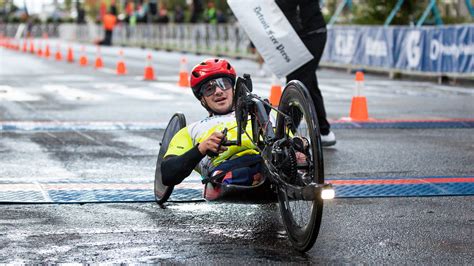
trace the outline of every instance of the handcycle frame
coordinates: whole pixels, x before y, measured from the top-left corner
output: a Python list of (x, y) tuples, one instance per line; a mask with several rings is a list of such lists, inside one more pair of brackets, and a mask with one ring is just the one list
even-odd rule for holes
[[(292, 118), (270, 105), (270, 103), (262, 99), (258, 96), (252, 93), (252, 82), (249, 74), (244, 74), (243, 77), (238, 77), (236, 83), (234, 95), (234, 105), (237, 123), (237, 139), (233, 141), (224, 140), (220, 145), (227, 146), (235, 145), (240, 146), (242, 143), (242, 134), (246, 134), (258, 149), (263, 160), (265, 176), (278, 189), (283, 191), (290, 199), (311, 201), (317, 199), (323, 190), (332, 190), (332, 185), (328, 183), (312, 183), (302, 187), (291, 184), (286, 181), (285, 174), (278, 170), (272, 161), (273, 154), (282, 152), (279, 148), (283, 142), (292, 141), (288, 139), (281, 139), (276, 136), (269, 114), (270, 110), (274, 110), (284, 117), (285, 121), (288, 125), (292, 125)], [(252, 128), (252, 135), (251, 138), (245, 130), (248, 120), (249, 114)], [(214, 181), (211, 177), (207, 181)], [(310, 170), (315, 164), (309, 166)]]
[[(266, 200), (273, 195), (277, 196), (284, 225), (294, 248), (303, 252), (311, 248), (316, 240), (321, 222), (323, 204), (323, 200), (333, 198), (334, 194), (331, 184), (324, 183), (324, 170), (322, 148), (316, 112), (307, 88), (300, 81), (290, 81), (285, 88), (278, 108), (272, 107), (269, 102), (252, 93), (252, 82), (249, 75), (245, 74), (236, 80), (233, 103), (237, 125), (237, 135), (236, 140), (228, 141), (225, 137), (219, 146), (242, 145), (242, 135), (246, 134), (262, 157), (261, 172), (263, 179), (257, 185), (247, 186), (221, 183), (222, 173), (207, 177), (201, 181), (206, 185), (204, 191), (204, 197), (209, 200), (221, 200), (235, 193), (240, 196), (244, 192), (257, 196), (259, 200)], [(183, 113), (176, 113), (166, 127), (158, 156), (155, 172), (155, 199), (160, 206), (167, 201), (173, 190), (174, 186), (167, 186), (163, 184), (161, 176), (161, 163), (165, 154), (172, 136), (187, 124)], [(271, 121), (269, 113), (273, 110), (277, 112), (275, 128)], [(252, 137), (246, 130), (250, 115)], [(297, 161), (298, 152), (303, 154), (304, 160)], [(302, 212), (293, 212), (293, 208), (306, 209)], [(207, 197), (206, 193), (209, 184), (211, 196)], [(222, 132), (226, 134), (227, 128)], [(207, 154), (213, 156), (217, 154)]]

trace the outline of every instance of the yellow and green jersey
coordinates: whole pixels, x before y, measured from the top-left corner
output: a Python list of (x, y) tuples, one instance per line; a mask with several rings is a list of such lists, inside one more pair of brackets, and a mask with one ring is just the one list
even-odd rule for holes
[[(170, 142), (168, 149), (164, 157), (172, 155), (179, 156), (185, 153), (201, 142), (208, 138), (213, 132), (221, 132), (226, 128), (228, 129), (227, 134), (227, 140), (237, 140), (237, 126), (235, 112), (233, 112), (226, 115), (215, 115), (191, 124), (177, 132)], [(201, 174), (201, 176), (207, 176), (214, 168), (225, 160), (232, 159), (246, 155), (259, 154), (255, 146), (245, 133), (242, 136), (242, 146), (229, 146), (227, 150), (217, 156), (212, 158), (208, 156), (204, 157), (196, 167), (195, 170)], [(248, 122), (246, 130), (249, 136), (252, 136), (252, 130), (250, 121)]]

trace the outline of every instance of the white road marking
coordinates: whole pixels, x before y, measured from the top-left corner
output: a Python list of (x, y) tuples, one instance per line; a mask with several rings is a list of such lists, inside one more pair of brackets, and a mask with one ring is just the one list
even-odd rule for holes
[(130, 146), (135, 147), (141, 150), (147, 151), (157, 155), (160, 147), (159, 144), (158, 136), (154, 139), (137, 135), (136, 135), (129, 131), (123, 133), (115, 138), (114, 139), (115, 142), (121, 142), (126, 143)]
[(34, 183), (39, 189), (43, 197), (46, 202), (53, 202), (53, 201), (49, 195), (47, 191), (48, 190), (44, 188), (39, 182), (35, 181)]
[(43, 88), (44, 89), (51, 92), (56, 93), (67, 100), (72, 101), (84, 100), (87, 101), (99, 101), (104, 99), (101, 96), (86, 92), (82, 90), (69, 87), (65, 85), (64, 85), (47, 84), (42, 86)]
[(2, 157), (1, 164), (0, 175), (4, 181), (4, 178), (31, 177), (35, 177), (36, 182), (45, 179), (49, 179), (52, 177), (60, 177), (63, 179), (75, 178), (76, 175), (64, 168), (63, 164), (59, 161), (50, 157), (48, 151), (38, 144), (30, 140), (26, 140), (21, 138), (17, 139), (5, 138), (0, 138), (0, 145), (9, 149), (8, 156)]
[(116, 74), (116, 70), (108, 68), (101, 68), (97, 70), (108, 74)]
[[(108, 121), (63, 121), (59, 122), (51, 121), (0, 121), (0, 131), (30, 131), (45, 132), (49, 135), (48, 131), (103, 131), (126, 130), (154, 130), (165, 129), (169, 121), (132, 122)], [(52, 136), (50, 137), (56, 138), (56, 136)]]
[(11, 101), (37, 101), (41, 99), (41, 97), (34, 95), (29, 94), (20, 90), (22, 88), (16, 88), (14, 89), (10, 86), (4, 85), (0, 85), (0, 100)]
[(190, 95), (193, 96), (193, 94), (191, 88), (189, 88), (181, 87), (175, 84), (165, 83), (153, 83), (152, 86), (162, 90), (164, 90), (175, 93), (180, 94)]
[(135, 98), (146, 100), (172, 100), (176, 98), (173, 95), (160, 93), (151, 91), (143, 88), (130, 88), (120, 84), (110, 83), (100, 83), (93, 86), (96, 88), (101, 89), (105, 89), (111, 92), (120, 94)]
[[(160, 81), (168, 82), (172, 83), (177, 84), (179, 79), (178, 73), (174, 76), (169, 76), (171, 75), (163, 76), (157, 76), (157, 80)], [(141, 78), (143, 78), (142, 76)]]

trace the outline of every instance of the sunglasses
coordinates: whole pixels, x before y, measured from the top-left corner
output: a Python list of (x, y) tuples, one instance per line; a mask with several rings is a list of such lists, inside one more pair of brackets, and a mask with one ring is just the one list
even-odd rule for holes
[(224, 91), (228, 90), (233, 88), (232, 80), (229, 78), (223, 77), (221, 78), (213, 79), (208, 81), (201, 86), (201, 91), (202, 95), (208, 97), (212, 95), (216, 92), (217, 87)]

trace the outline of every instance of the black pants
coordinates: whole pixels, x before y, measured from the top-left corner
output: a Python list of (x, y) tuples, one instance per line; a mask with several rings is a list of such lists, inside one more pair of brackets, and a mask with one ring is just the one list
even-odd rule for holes
[(327, 36), (327, 32), (317, 33), (302, 38), (303, 42), (310, 52), (314, 57), (313, 59), (287, 76), (287, 81), (294, 80), (299, 80), (306, 86), (310, 93), (316, 109), (321, 134), (326, 135), (330, 132), (330, 125), (326, 117), (326, 112), (322, 95), (318, 85), (318, 82), (316, 74), (316, 70), (318, 66), (325, 47)]
[(112, 45), (112, 41), (113, 31), (111, 30), (105, 30), (105, 36), (103, 40), (99, 42), (99, 45), (103, 45), (110, 46)]

